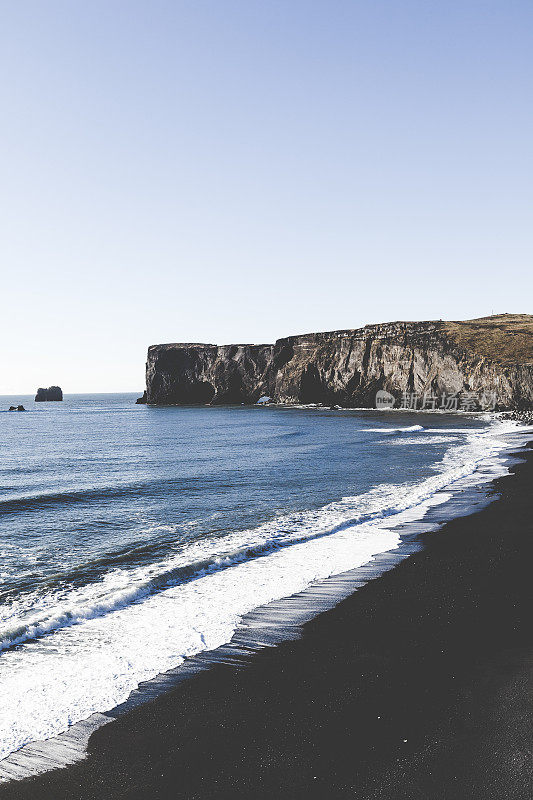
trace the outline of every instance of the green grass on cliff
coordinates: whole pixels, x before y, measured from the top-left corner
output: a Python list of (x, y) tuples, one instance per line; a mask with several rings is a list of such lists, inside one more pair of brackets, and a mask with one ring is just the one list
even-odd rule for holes
[(443, 323), (448, 336), (453, 339), (460, 348), (466, 351), (473, 351), (480, 355), (501, 363), (516, 364), (533, 364), (533, 316), (524, 314), (501, 314), (472, 320)]

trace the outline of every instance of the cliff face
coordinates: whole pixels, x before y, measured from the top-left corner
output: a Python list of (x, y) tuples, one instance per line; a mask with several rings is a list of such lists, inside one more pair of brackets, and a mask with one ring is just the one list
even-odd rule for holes
[(221, 346), (206, 344), (166, 344), (149, 347), (146, 370), (147, 390), (147, 402), (159, 404), (247, 404), (256, 402), (261, 395), (268, 393), (266, 377), (272, 364), (273, 345), (233, 345)]
[(392, 393), (399, 407), (402, 395), (418, 396), (421, 404), (423, 395), (443, 396), (464, 396), (473, 393), (490, 397), (500, 409), (533, 408), (533, 317), (517, 316), (476, 320), (466, 323), (426, 322), (397, 322), (349, 330), (294, 336), (278, 340), (274, 345), (244, 345), (168, 344), (151, 346), (148, 351), (146, 400), (151, 404), (250, 404), (265, 395), (280, 403), (320, 403), (354, 407), (374, 407), (376, 392), (381, 389)]

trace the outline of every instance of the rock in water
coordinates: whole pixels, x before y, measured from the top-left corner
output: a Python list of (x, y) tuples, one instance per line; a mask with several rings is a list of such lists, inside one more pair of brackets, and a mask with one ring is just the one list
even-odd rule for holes
[(63, 401), (63, 396), (62, 389), (58, 386), (51, 386), (47, 388), (39, 388), (35, 397), (35, 402), (50, 401)]

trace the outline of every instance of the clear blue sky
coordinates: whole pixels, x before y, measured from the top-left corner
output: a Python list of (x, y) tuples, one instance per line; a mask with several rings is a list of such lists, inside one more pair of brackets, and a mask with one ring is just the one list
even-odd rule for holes
[(146, 346), (164, 341), (263, 342), (294, 333), (350, 327), (391, 319), (468, 318), (498, 312), (532, 312), (533, 285), (533, 5), (530, 0), (189, 0), (0, 0), (1, 198), (0, 393), (33, 392), (38, 385), (61, 384), (66, 392), (143, 389)]

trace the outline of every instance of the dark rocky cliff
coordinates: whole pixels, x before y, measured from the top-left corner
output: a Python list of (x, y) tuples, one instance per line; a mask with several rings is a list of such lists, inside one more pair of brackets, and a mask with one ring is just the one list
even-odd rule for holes
[(274, 345), (231, 345), (221, 346), (206, 344), (163, 344), (149, 347), (146, 371), (147, 385), (147, 402), (159, 404), (227, 404), (254, 403), (263, 394), (268, 393), (268, 378), (272, 364)]
[(438, 396), (438, 406), (443, 395), (463, 397), (474, 393), (494, 401), (500, 409), (533, 408), (533, 317), (525, 315), (502, 315), (463, 323), (429, 322), (398, 322), (366, 326), (360, 329), (308, 334), (284, 338), (271, 345), (164, 344), (151, 346), (148, 352), (146, 401), (150, 404), (251, 404), (265, 395), (280, 403), (319, 403), (355, 407), (374, 407), (376, 393), (380, 388), (394, 395), (398, 407), (402, 395)]

